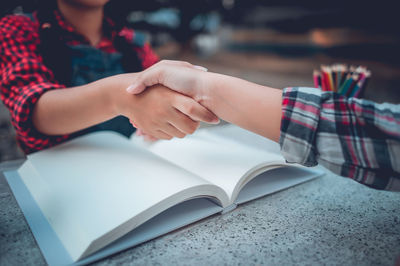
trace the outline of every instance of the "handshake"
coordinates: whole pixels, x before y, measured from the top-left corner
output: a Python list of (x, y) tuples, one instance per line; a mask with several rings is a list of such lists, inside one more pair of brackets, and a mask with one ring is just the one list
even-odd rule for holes
[(124, 83), (122, 96), (124, 103), (115, 105), (123, 108), (117, 113), (128, 117), (133, 125), (138, 128), (138, 134), (149, 140), (180, 138), (192, 133), (198, 128), (200, 122), (217, 124), (220, 118), (234, 124), (275, 141), (279, 141), (282, 112), (282, 90), (260, 85), (237, 78), (220, 74), (207, 72), (207, 69), (186, 62), (174, 61), (162, 61), (139, 73), (127, 74), (128, 79), (119, 78), (119, 82)]
[(170, 139), (174, 137), (182, 138), (188, 134), (192, 134), (198, 127), (200, 122), (215, 124), (219, 122), (218, 118), (210, 109), (211, 105), (207, 106), (210, 98), (209, 89), (211, 88), (210, 79), (207, 79), (207, 69), (203, 67), (193, 65), (187, 62), (163, 60), (149, 68), (137, 74), (134, 82), (126, 90), (129, 94), (134, 94), (138, 97), (151, 98), (143, 109), (143, 115), (139, 114), (130, 118), (132, 125), (137, 128), (136, 134), (142, 136), (149, 141), (154, 141), (158, 139)]

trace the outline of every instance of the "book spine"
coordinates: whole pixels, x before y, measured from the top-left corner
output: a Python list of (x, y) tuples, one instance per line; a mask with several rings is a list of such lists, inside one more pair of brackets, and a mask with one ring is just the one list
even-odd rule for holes
[(226, 207), (222, 210), (221, 214), (224, 214), (230, 212), (236, 208), (237, 206), (237, 204), (232, 204)]

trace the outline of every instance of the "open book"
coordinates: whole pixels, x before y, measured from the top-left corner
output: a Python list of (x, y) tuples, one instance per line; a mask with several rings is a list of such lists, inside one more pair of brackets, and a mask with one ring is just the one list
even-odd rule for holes
[(112, 132), (99, 132), (86, 135), (52, 148), (31, 154), (18, 170), (5, 173), (8, 182), (26, 218), (47, 262), (51, 265), (86, 264), (169, 232), (183, 226), (217, 213), (232, 210), (237, 205), (309, 180), (323, 174), (314, 170), (287, 164), (279, 153), (279, 148), (277, 144), (234, 126), (225, 126), (208, 129), (201, 129), (194, 134), (183, 139), (176, 139), (169, 141), (159, 141), (150, 145), (146, 145), (136, 137), (131, 140)]

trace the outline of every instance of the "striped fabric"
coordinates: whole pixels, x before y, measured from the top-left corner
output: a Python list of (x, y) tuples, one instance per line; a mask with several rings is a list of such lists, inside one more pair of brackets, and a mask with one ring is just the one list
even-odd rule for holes
[(346, 98), (336, 93), (323, 91), (315, 88), (298, 87), (283, 89), (282, 118), (280, 143), (283, 156), (288, 162), (301, 164), (307, 166), (314, 166), (319, 163), (339, 175), (352, 178), (356, 181), (372, 188), (396, 191), (400, 191), (400, 105), (384, 103), (380, 104), (366, 100), (353, 98)]

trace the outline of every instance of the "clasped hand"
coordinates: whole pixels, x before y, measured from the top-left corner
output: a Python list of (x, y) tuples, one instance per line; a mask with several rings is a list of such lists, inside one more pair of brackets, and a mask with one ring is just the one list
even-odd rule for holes
[(149, 108), (143, 108), (138, 110), (134, 110), (134, 114), (131, 119), (131, 123), (138, 128), (137, 135), (142, 135), (146, 140), (153, 141), (159, 139), (170, 139), (173, 137), (181, 138), (188, 134), (192, 134), (199, 126), (199, 122), (214, 123), (218, 123), (219, 119), (201, 104), (204, 97), (204, 92), (207, 88), (206, 82), (202, 77), (207, 69), (185, 62), (164, 60), (139, 73), (134, 83), (126, 89), (128, 93), (136, 94), (139, 103), (136, 107), (147, 106)]

